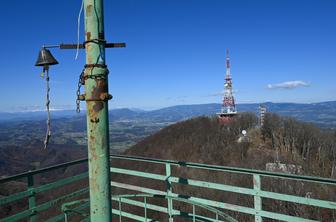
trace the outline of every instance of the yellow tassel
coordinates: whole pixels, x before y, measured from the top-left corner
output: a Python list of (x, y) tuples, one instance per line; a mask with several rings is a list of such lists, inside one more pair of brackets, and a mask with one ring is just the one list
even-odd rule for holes
[(45, 75), (45, 74), (43, 71), (40, 75), (43, 79)]

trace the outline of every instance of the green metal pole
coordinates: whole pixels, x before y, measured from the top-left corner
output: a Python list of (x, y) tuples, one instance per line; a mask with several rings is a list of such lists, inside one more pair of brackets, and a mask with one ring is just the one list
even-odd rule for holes
[(87, 108), (87, 122), (88, 144), (89, 183), (90, 187), (90, 213), (91, 221), (110, 222), (112, 218), (110, 179), (109, 143), (108, 101), (111, 97), (108, 93), (108, 81), (107, 77), (108, 71), (105, 64), (105, 45), (104, 28), (103, 5), (103, 0), (84, 0), (85, 22), (85, 43), (86, 55), (85, 84), (85, 97)]

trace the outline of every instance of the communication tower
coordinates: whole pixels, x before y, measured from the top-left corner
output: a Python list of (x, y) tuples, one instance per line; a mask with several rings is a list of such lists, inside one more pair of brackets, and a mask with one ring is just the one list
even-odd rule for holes
[(237, 113), (237, 111), (233, 94), (232, 79), (230, 71), (230, 64), (229, 51), (227, 48), (226, 53), (226, 72), (224, 88), (224, 92), (223, 101), (220, 113), (217, 113), (220, 123), (224, 124), (227, 123), (231, 122), (233, 118)]

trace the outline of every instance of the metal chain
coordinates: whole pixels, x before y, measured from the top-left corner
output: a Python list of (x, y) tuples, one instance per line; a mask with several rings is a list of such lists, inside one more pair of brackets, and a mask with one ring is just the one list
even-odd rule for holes
[(49, 92), (50, 94), (49, 77), (49, 71), (48, 67), (45, 68), (46, 74), (46, 89), (47, 87), (46, 96), (46, 101), (47, 119), (47, 127), (46, 136), (44, 142), (44, 148), (45, 150), (48, 146), (50, 137), (51, 137), (51, 132), (50, 109), (50, 99)]
[[(79, 113), (80, 113), (80, 93), (81, 86), (85, 85), (85, 81), (88, 79), (95, 79), (97, 80), (106, 79), (106, 75), (110, 72), (107, 70), (106, 69), (106, 73), (92, 75), (85, 75), (85, 70), (87, 66), (85, 66), (81, 73), (79, 77), (77, 90), (76, 93), (77, 98), (76, 99), (76, 112)], [(94, 67), (92, 67), (91, 72), (92, 74), (92, 71)]]
[(84, 76), (85, 74), (85, 68), (84, 68), (81, 73), (79, 77), (78, 83), (78, 87), (76, 93), (77, 98), (76, 99), (76, 112), (79, 113), (80, 113), (80, 101), (79, 96), (80, 98), (80, 92), (81, 86), (85, 84)]

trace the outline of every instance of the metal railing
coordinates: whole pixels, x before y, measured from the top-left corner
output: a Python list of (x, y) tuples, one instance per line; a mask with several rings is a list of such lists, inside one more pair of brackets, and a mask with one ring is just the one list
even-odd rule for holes
[[(41, 185), (35, 185), (35, 178), (40, 175), (44, 173), (49, 173), (60, 169), (82, 164), (87, 162), (87, 159), (82, 159), (73, 161), (44, 168), (19, 174), (12, 176), (0, 179), (0, 186), (4, 186), (4, 184), (15, 181), (22, 181), (26, 183), (26, 190), (8, 195), (10, 196), (0, 197), (0, 208), (3, 208), (9, 205), (14, 203), (26, 201), (26, 205), (28, 209), (24, 209), (19, 212), (15, 212), (15, 214), (0, 219), (1, 222), (7, 222), (18, 221), (24, 219), (29, 219), (30, 222), (40, 221), (42, 220), (38, 220), (38, 215), (45, 211), (47, 211), (58, 206), (65, 201), (80, 197), (82, 195), (88, 193), (88, 188), (79, 189), (70, 193), (64, 194), (66, 195), (55, 196), (52, 200), (46, 201), (43, 203), (37, 204), (37, 195), (48, 192), (52, 190), (58, 189), (62, 189), (63, 186), (82, 180), (88, 177), (88, 173), (86, 172), (66, 178), (60, 179), (54, 182), (49, 183)], [(64, 214), (60, 214), (53, 217), (44, 220), (49, 222), (62, 221), (64, 220)], [(7, 186), (11, 186), (10, 184)]]
[[(157, 181), (165, 184), (160, 190), (144, 186), (145, 183), (131, 185), (127, 179), (117, 182), (112, 178), (111, 183), (114, 203), (112, 213), (121, 219), (128, 218), (138, 221), (155, 221), (155, 217), (150, 219), (146, 209), (166, 214), (169, 221), (173, 221), (176, 216), (189, 215), (189, 220), (193, 218), (206, 221), (227, 221), (223, 219), (218, 219), (196, 214), (195, 212), (183, 212), (177, 208), (183, 203), (192, 206), (196, 204), (204, 208), (215, 210), (222, 215), (232, 212), (251, 216), (258, 222), (268, 218), (279, 221), (298, 222), (304, 222), (321, 221), (318, 214), (315, 218), (304, 218), (297, 215), (290, 215), (265, 209), (262, 202), (271, 200), (279, 202), (283, 202), (316, 208), (322, 208), (336, 212), (336, 205), (335, 196), (330, 196), (326, 199), (320, 199), (297, 195), (268, 191), (262, 184), (263, 180), (278, 179), (289, 181), (300, 181), (300, 183), (310, 183), (336, 190), (336, 180), (332, 179), (255, 170), (195, 163), (117, 155), (111, 155), (112, 162), (111, 173), (115, 175), (124, 175), (120, 178), (132, 177)], [(27, 190), (0, 198), (0, 207), (12, 202), (20, 200), (27, 200), (27, 209), (5, 218), (1, 218), (0, 221), (17, 221), (24, 218), (30, 218), (30, 221), (37, 221), (40, 213), (56, 206), (60, 209), (60, 203), (77, 199), (89, 191), (86, 187), (62, 196), (58, 196), (44, 203), (36, 204), (36, 194), (53, 189), (58, 189), (62, 186), (87, 178), (87, 172), (50, 183), (34, 187), (34, 176), (46, 172), (83, 163), (88, 160), (84, 159), (5, 178), (0, 179), (0, 185), (6, 182), (27, 179)], [(250, 178), (251, 187), (236, 186), (220, 182), (207, 181), (202, 178), (189, 178), (178, 174), (183, 168), (186, 172), (193, 170), (205, 170), (209, 172), (220, 172), (246, 176)], [(230, 199), (210, 199), (196, 195), (183, 195), (176, 186), (184, 186), (191, 189), (196, 188), (205, 192), (210, 190), (214, 191), (240, 195), (252, 198), (252, 207), (245, 204), (229, 203)], [(145, 171), (137, 169), (135, 164), (129, 164), (125, 167), (116, 167), (114, 162), (122, 163), (123, 161), (140, 164), (156, 164), (163, 167), (160, 173), (151, 171), (149, 166)], [(69, 205), (63, 205), (63, 211), (69, 217), (89, 207), (89, 200), (81, 202), (75, 201), (79, 205), (74, 208), (69, 208), (73, 202)], [(130, 208), (121, 208), (121, 204), (144, 208), (142, 215), (138, 215), (133, 212), (127, 212)], [(151, 197), (160, 197), (165, 199), (165, 205), (146, 202)], [(64, 221), (66, 216), (62, 213), (45, 221)], [(117, 195), (113, 192), (118, 189), (133, 192), (129, 195)], [(89, 221), (88, 214), (82, 213), (84, 221)], [(143, 201), (133, 199), (139, 195), (143, 197)]]
[[(112, 209), (112, 212), (118, 217), (119, 221), (122, 221), (122, 217), (125, 217), (141, 221), (159, 221), (154, 219), (148, 218), (148, 210), (152, 210), (160, 212), (167, 214), (168, 212), (167, 208), (147, 203), (149, 202), (147, 201), (154, 198), (165, 199), (169, 201), (173, 200), (177, 202), (181, 202), (188, 205), (192, 206), (192, 213), (183, 212), (179, 210), (172, 210), (172, 216), (168, 219), (172, 220), (173, 217), (180, 217), (186, 219), (192, 220), (193, 222), (198, 221), (235, 222), (239, 222), (216, 208), (212, 207), (196, 202), (183, 198), (167, 196), (162, 195), (146, 194), (127, 194), (125, 195), (113, 195), (111, 199), (118, 202), (118, 209)], [(83, 208), (89, 206), (89, 199), (80, 200), (67, 203), (62, 205), (62, 210), (65, 215), (65, 222), (68, 222), (68, 213), (76, 213), (82, 216), (87, 219), (82, 221), (88, 221), (88, 214), (84, 211), (78, 210), (78, 205)], [(144, 216), (135, 215), (131, 213), (123, 212), (122, 207), (122, 203), (130, 204), (136, 206), (143, 208), (144, 212)], [(196, 207), (203, 209), (213, 214), (215, 218), (210, 218), (202, 216), (196, 214)], [(139, 197), (143, 198), (143, 202), (131, 199)], [(71, 207), (75, 206), (75, 208)]]
[[(192, 196), (184, 197), (190, 200), (208, 206), (215, 207), (219, 209), (237, 212), (254, 216), (256, 222), (262, 221), (262, 218), (268, 218), (276, 220), (292, 222), (307, 222), (320, 221), (315, 219), (310, 219), (263, 210), (262, 205), (262, 199), (264, 198), (304, 205), (329, 209), (336, 210), (336, 201), (323, 200), (299, 196), (273, 192), (263, 190), (261, 185), (262, 179), (271, 178), (299, 181), (319, 184), (324, 185), (331, 185), (336, 189), (336, 180), (333, 179), (307, 176), (289, 174), (230, 167), (212, 165), (177, 161), (161, 160), (148, 158), (124, 156), (120, 155), (115, 155), (111, 158), (117, 159), (149, 163), (164, 164), (166, 173), (165, 175), (151, 173), (140, 171), (112, 167), (110, 172), (121, 174), (151, 179), (165, 181), (167, 185), (165, 190), (157, 190), (125, 183), (111, 181), (111, 186), (138, 192), (159, 195), (165, 195), (175, 197), (180, 197), (181, 193), (173, 193), (172, 184), (181, 184), (207, 190), (215, 190), (252, 196), (254, 200), (254, 208), (227, 203), (223, 201), (218, 201)], [(248, 188), (199, 180), (173, 176), (170, 169), (174, 166), (178, 168), (184, 167), (188, 170), (194, 169), (214, 171), (224, 172), (251, 176), (253, 187)], [(173, 204), (168, 202), (167, 207), (169, 216), (174, 209)], [(334, 196), (329, 198), (335, 198)]]

